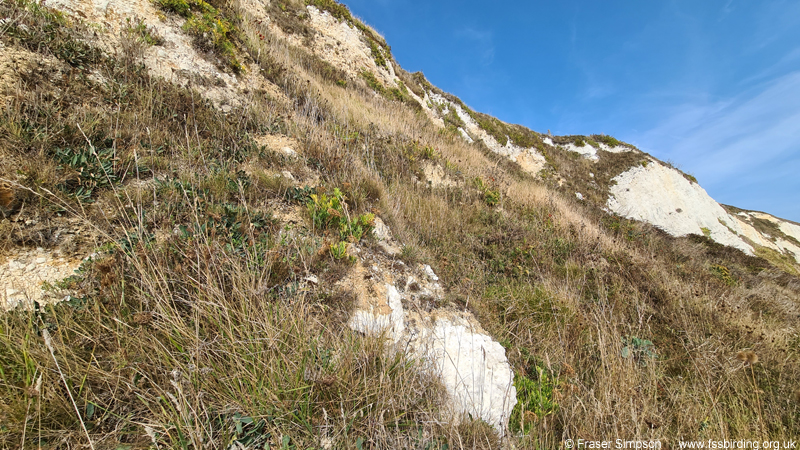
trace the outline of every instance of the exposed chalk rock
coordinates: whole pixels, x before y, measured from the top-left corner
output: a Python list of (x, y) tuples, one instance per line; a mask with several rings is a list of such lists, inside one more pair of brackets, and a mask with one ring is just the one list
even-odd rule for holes
[(611, 147), (603, 143), (599, 143), (599, 149), (608, 152), (613, 153), (617, 153), (630, 152), (635, 150), (630, 147), (623, 145), (619, 145)]
[(586, 158), (595, 161), (597, 161), (599, 158), (597, 154), (597, 149), (590, 144), (586, 143), (582, 146), (578, 146), (573, 143), (570, 143), (565, 145), (561, 145), (562, 148), (568, 151), (580, 154)]
[(607, 202), (608, 209), (625, 217), (648, 222), (675, 236), (683, 236), (689, 234), (707, 235), (717, 242), (737, 248), (748, 254), (753, 255), (753, 247), (746, 243), (722, 222), (732, 225), (738, 222), (730, 215), (697, 184), (686, 179), (680, 172), (654, 161), (645, 167), (636, 166), (613, 179), (617, 183), (610, 188), (610, 196)]
[(451, 110), (456, 112), (457, 116), (465, 123), (466, 130), (458, 129), (467, 142), (473, 142), (472, 136), (482, 141), (492, 151), (518, 163), (524, 170), (534, 175), (538, 174), (546, 166), (546, 159), (534, 148), (525, 148), (517, 146), (509, 138), (506, 145), (501, 145), (494, 137), (481, 128), (475, 120), (459, 105), (450, 101), (440, 94), (434, 93), (429, 93), (429, 98), (432, 103), (443, 105), (442, 115), (448, 114)]
[[(674, 236), (683, 236), (689, 234), (707, 235), (718, 243), (737, 248), (750, 255), (754, 254), (754, 245), (765, 247), (800, 258), (800, 246), (787, 240), (765, 235), (754, 228), (748, 221), (748, 217), (758, 217), (758, 213), (746, 213), (730, 214), (712, 198), (705, 191), (700, 185), (689, 180), (678, 170), (668, 167), (655, 160), (645, 166), (636, 166), (613, 179), (617, 183), (609, 189), (610, 195), (606, 205), (609, 210), (626, 217), (650, 223)], [(769, 216), (787, 230), (794, 231), (794, 224)]]
[(392, 256), (398, 255), (402, 253), (402, 249), (400, 247), (394, 240), (390, 230), (380, 218), (376, 217), (372, 233), (376, 239), (380, 248), (386, 253)]
[(53, 286), (59, 281), (72, 275), (80, 264), (80, 260), (68, 260), (54, 257), (53, 254), (41, 248), (33, 250), (22, 249), (10, 255), (0, 262), (0, 310), (12, 309), (19, 306), (29, 308), (36, 302), (42, 304), (57, 302), (64, 299), (67, 294), (58, 290), (45, 291), (41, 288), (45, 282)]
[(391, 285), (384, 285), (385, 295), (385, 303), (380, 301), (376, 304), (369, 304), (367, 309), (359, 309), (354, 312), (349, 322), (349, 328), (367, 335), (380, 335), (386, 333), (387, 338), (391, 339), (395, 342), (399, 341), (403, 338), (403, 334), (405, 330), (405, 315), (401, 301), (402, 297), (395, 287)]
[[(390, 268), (374, 264), (368, 270), (360, 262), (350, 275), (340, 283), (354, 291), (357, 297), (356, 309), (349, 322), (351, 329), (372, 336), (383, 336), (395, 344), (398, 351), (408, 352), (427, 363), (428, 369), (440, 377), (449, 394), (452, 419), (461, 414), (469, 414), (492, 425), (501, 435), (505, 433), (511, 412), (517, 401), (513, 372), (505, 354), (505, 349), (482, 329), (471, 313), (434, 309), (429, 312), (421, 302), (432, 297), (441, 299), (442, 289), (438, 283), (438, 277), (429, 265), (419, 265), (415, 274), (404, 270), (400, 274), (406, 281), (398, 287), (393, 284), (394, 276)], [(403, 304), (417, 305), (405, 311)]]
[(423, 270), (430, 280), (434, 281), (438, 281), (439, 279), (437, 275), (435, 274), (430, 265), (423, 265)]
[(479, 417), (491, 425), (502, 434), (507, 426), (511, 411), (516, 403), (516, 389), (513, 384), (514, 376), (505, 354), (505, 349), (489, 336), (475, 327), (474, 319), (470, 320), (455, 315), (437, 318), (417, 335), (410, 338), (409, 344), (419, 354), (430, 360), (434, 367), (435, 372), (440, 374), (457, 411)]
[[(308, 5), (307, 10), (311, 26), (317, 33), (310, 44), (313, 51), (324, 60), (343, 70), (354, 79), (359, 79), (363, 70), (370, 70), (387, 88), (397, 87), (396, 78), (393, 65), (389, 63), (384, 66), (378, 66), (362, 31), (343, 20), (339, 20), (326, 11), (321, 11), (314, 6)], [(384, 53), (384, 57), (388, 60), (392, 58), (388, 54)], [(377, 51), (384, 52), (382, 47), (378, 46)]]

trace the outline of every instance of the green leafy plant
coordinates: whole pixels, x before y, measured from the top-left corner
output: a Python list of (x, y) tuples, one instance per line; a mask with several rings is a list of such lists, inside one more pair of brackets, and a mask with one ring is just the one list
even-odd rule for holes
[(516, 388), (518, 402), (512, 411), (509, 421), (509, 426), (512, 431), (528, 433), (535, 422), (556, 412), (559, 406), (555, 397), (561, 381), (541, 365), (535, 365), (536, 378), (532, 379), (519, 374), (515, 375), (514, 384)]
[(307, 204), (307, 209), (312, 220), (313, 227), (318, 230), (332, 230), (338, 232), (338, 238), (344, 242), (357, 242), (374, 227), (375, 214), (366, 213), (351, 218), (348, 212), (344, 194), (336, 187), (331, 196), (324, 192), (317, 194), (310, 194)]
[(729, 286), (734, 286), (737, 284), (737, 280), (733, 276), (728, 268), (725, 266), (717, 264), (713, 264), (709, 269), (713, 276), (721, 281), (725, 284)]
[(115, 158), (113, 149), (109, 148), (98, 150), (91, 147), (78, 149), (72, 148), (54, 148), (54, 156), (60, 167), (68, 173), (68, 179), (58, 186), (64, 192), (83, 202), (91, 202), (96, 189), (101, 189), (109, 186), (118, 181), (118, 177), (114, 173)]
[(284, 195), (285, 199), (293, 202), (305, 204), (311, 199), (311, 195), (315, 193), (316, 189), (307, 185), (302, 187), (290, 186), (286, 191)]
[(343, 241), (339, 241), (338, 243), (334, 243), (329, 245), (329, 251), (332, 257), (337, 260), (341, 260), (347, 256), (347, 242)]
[(499, 191), (492, 189), (484, 182), (482, 178), (476, 178), (474, 181), (476, 188), (483, 194), (484, 198), (484, 202), (489, 206), (495, 206), (499, 203), (501, 199), (501, 195)]
[(621, 353), (622, 358), (633, 359), (643, 366), (647, 366), (647, 361), (657, 358), (657, 354), (654, 349), (654, 344), (650, 340), (642, 339), (635, 337), (627, 337), (623, 339), (623, 347)]

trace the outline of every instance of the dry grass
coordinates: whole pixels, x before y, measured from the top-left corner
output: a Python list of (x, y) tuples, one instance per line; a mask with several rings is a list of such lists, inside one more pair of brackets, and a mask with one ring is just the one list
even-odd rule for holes
[[(519, 382), (547, 389), (543, 397), (525, 402), (520, 431), (504, 437), (518, 448), (551, 448), (565, 438), (728, 439), (762, 436), (787, 440), (799, 433), (800, 342), (798, 332), (800, 280), (767, 262), (718, 245), (700, 236), (676, 240), (648, 226), (608, 215), (597, 208), (602, 196), (587, 204), (562, 195), (512, 167), (501, 158), (438, 129), (419, 112), (402, 103), (378, 97), (359, 81), (336, 84), (342, 75), (306, 51), (280, 41), (241, 12), (241, 44), (281, 92), (279, 97), (254, 92), (247, 106), (226, 116), (199, 101), (195, 93), (150, 78), (131, 60), (97, 59), (87, 63), (118, 83), (119, 90), (100, 90), (84, 78), (30, 78), (3, 111), (0, 148), (4, 176), (25, 194), (10, 213), (43, 220), (65, 214), (90, 222), (107, 247), (71, 284), (80, 292), (75, 301), (0, 318), (0, 447), (88, 445), (80, 419), (95, 446), (224, 448), (236, 438), (306, 449), (330, 442), (337, 448), (497, 448), (499, 440), (481, 421), (463, 421), (457, 427), (438, 415), (443, 403), (442, 387), (401, 354), (388, 352), (382, 340), (359, 337), (343, 325), (353, 299), (329, 287), (349, 269), (319, 256), (325, 238), (301, 223), (286, 231), (271, 213), (292, 205), (285, 197), (290, 186), (271, 175), (282, 170), (317, 173), (323, 186), (344, 188), (355, 212), (377, 210), (405, 247), (403, 258), (431, 263), (446, 289), (446, 304), (473, 311), (487, 330), (505, 346)], [(114, 182), (81, 199), (67, 181), (81, 178), (55, 158), (57, 148), (87, 149), (87, 138), (94, 148), (112, 147)], [(288, 160), (254, 144), (253, 135), (284, 133), (299, 141), (301, 159)], [(414, 181), (424, 161), (446, 167), (459, 186), (435, 189)], [(574, 187), (587, 188), (585, 161), (555, 153), (550, 161), (575, 173)], [(630, 163), (624, 154), (594, 172), (603, 180)], [(308, 270), (331, 284), (304, 291), (299, 284)], [(35, 22), (23, 6), (3, 4), (3, 14)], [(62, 383), (41, 331), (52, 334), (53, 354), (67, 382)], [(736, 357), (740, 351), (754, 351), (760, 360), (745, 367)], [(27, 38), (5, 35), (4, 44), (33, 47)], [(735, 283), (722, 282), (711, 266), (725, 266)], [(501, 193), (498, 204), (490, 204), (479, 186)]]

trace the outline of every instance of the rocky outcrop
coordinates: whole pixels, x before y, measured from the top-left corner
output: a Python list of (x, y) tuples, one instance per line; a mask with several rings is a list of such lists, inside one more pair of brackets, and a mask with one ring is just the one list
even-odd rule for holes
[[(505, 349), (484, 330), (471, 313), (440, 307), (443, 291), (433, 270), (428, 265), (420, 265), (414, 268), (381, 255), (365, 252), (359, 258), (357, 265), (346, 278), (339, 283), (341, 288), (351, 290), (356, 298), (356, 308), (348, 323), (352, 329), (366, 335), (382, 336), (391, 342), (397, 351), (405, 351), (425, 362), (425, 368), (440, 377), (449, 394), (451, 411), (444, 412), (446, 421), (467, 414), (491, 424), (502, 436), (506, 429), (511, 412), (517, 402), (514, 375), (505, 354)], [(387, 242), (391, 247), (398, 247), (394, 242)]]
[(35, 303), (45, 304), (62, 300), (66, 297), (57, 289), (44, 290), (43, 285), (56, 285), (59, 281), (72, 275), (80, 264), (80, 260), (61, 257), (42, 248), (37, 248), (31, 250), (21, 249), (0, 260), (0, 310), (12, 309), (18, 307), (29, 308)]
[(506, 145), (501, 145), (494, 137), (481, 128), (468, 112), (459, 105), (432, 91), (429, 95), (429, 101), (439, 105), (442, 115), (448, 115), (452, 109), (465, 125), (465, 128), (459, 128), (459, 132), (466, 141), (472, 143), (476, 139), (482, 141), (490, 150), (511, 160), (518, 163), (522, 169), (534, 175), (538, 174), (546, 165), (546, 161), (543, 155), (534, 148), (525, 148), (517, 146), (509, 138)]
[[(789, 254), (800, 262), (800, 246), (785, 237), (766, 235), (758, 230), (747, 220), (751, 213), (730, 214), (719, 204), (698, 184), (690, 180), (676, 169), (664, 165), (651, 158), (649, 164), (636, 166), (614, 178), (615, 185), (611, 186), (606, 207), (611, 211), (625, 217), (650, 223), (674, 236), (684, 236), (690, 234), (705, 235), (721, 244), (737, 248), (752, 256), (758, 247), (764, 247)], [(770, 216), (781, 227), (792, 233), (798, 233), (797, 226)]]
[(600, 150), (611, 153), (621, 153), (634, 151), (634, 149), (625, 145), (617, 145), (612, 147), (603, 143), (597, 143), (597, 147), (594, 146), (587, 142), (584, 142), (582, 146), (572, 143), (561, 145), (554, 143), (554, 141), (548, 137), (543, 138), (544, 143), (550, 146), (557, 146), (568, 151), (580, 154), (584, 157), (591, 160), (596, 161), (600, 158), (598, 152)]

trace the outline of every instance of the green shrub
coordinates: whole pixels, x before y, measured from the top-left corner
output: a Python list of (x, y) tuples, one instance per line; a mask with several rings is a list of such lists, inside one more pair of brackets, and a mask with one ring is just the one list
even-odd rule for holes
[(387, 64), (386, 60), (381, 50), (377, 44), (373, 40), (369, 40), (370, 50), (371, 48), (371, 54), (377, 66), (386, 68)]
[(371, 89), (378, 93), (386, 99), (399, 101), (405, 103), (416, 109), (422, 108), (416, 101), (410, 97), (407, 87), (398, 79), (398, 87), (394, 88), (386, 88), (371, 71), (365, 70), (360, 73), (361, 75)]
[(618, 140), (611, 136), (601, 135), (593, 135), (592, 138), (596, 141), (607, 145), (612, 148), (622, 145), (622, 142)]
[(164, 11), (169, 12), (188, 18), (191, 14), (191, 7), (189, 3), (185, 0), (156, 0), (156, 4)]
[(198, 46), (205, 50), (212, 50), (224, 61), (228, 68), (236, 73), (240, 73), (243, 69), (235, 54), (235, 47), (231, 39), (231, 34), (234, 28), (232, 24), (226, 19), (214, 11), (201, 14), (195, 14), (189, 17), (184, 25), (183, 29), (188, 33), (194, 37)]
[(366, 70), (361, 72), (362, 77), (370, 88), (382, 95), (385, 95), (386, 91), (385, 88), (371, 71)]

